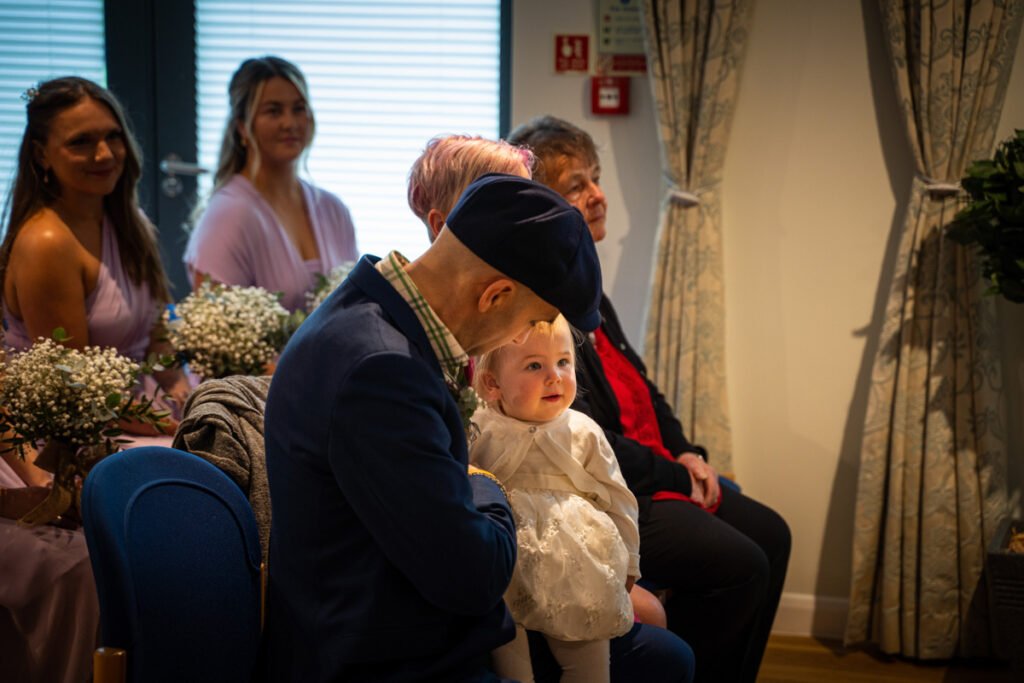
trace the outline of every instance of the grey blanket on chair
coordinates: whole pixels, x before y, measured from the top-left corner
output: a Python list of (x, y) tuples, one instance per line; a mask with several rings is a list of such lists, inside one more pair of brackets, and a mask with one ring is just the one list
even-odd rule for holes
[(174, 437), (173, 446), (209, 461), (236, 482), (249, 499), (257, 523), (263, 560), (266, 562), (271, 522), (271, 506), (266, 471), (264, 437), (264, 413), (271, 377), (239, 376), (204, 381), (190, 396), (184, 407), (184, 417)]

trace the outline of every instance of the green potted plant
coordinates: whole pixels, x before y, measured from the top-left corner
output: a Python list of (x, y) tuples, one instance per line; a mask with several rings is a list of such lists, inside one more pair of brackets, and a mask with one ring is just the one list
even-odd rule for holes
[(1002, 295), (1011, 302), (1024, 303), (1024, 130), (1016, 130), (1015, 135), (999, 145), (991, 159), (975, 161), (969, 167), (961, 183), (963, 190), (970, 196), (965, 208), (958, 213), (947, 229), (947, 236), (960, 244), (977, 245), (980, 252), (983, 275), (992, 284), (987, 293)]
[[(974, 161), (960, 183), (969, 198), (947, 229), (947, 236), (962, 245), (978, 245), (983, 275), (990, 284), (987, 294), (1000, 294), (1011, 302), (1024, 303), (1024, 130), (1016, 130), (1014, 136), (1000, 143), (991, 159)], [(1006, 519), (1000, 524), (987, 549), (985, 564), (992, 632), (996, 652), (1012, 662), (1015, 671), (1024, 673), (1024, 580), (1024, 555), (1020, 531), (1024, 526), (1020, 520)]]

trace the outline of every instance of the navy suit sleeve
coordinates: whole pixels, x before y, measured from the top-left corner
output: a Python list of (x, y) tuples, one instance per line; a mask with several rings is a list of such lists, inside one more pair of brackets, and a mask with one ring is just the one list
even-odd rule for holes
[(514, 520), (507, 502), (491, 481), (471, 482), (466, 470), (465, 447), (453, 441), (466, 437), (445, 418), (458, 420), (456, 409), (444, 386), (425, 364), (402, 354), (377, 354), (357, 363), (339, 389), (333, 406), (329, 458), (331, 469), (347, 500), (386, 556), (430, 603), (458, 614), (477, 615), (490, 611), (502, 598), (515, 568), (516, 544)]

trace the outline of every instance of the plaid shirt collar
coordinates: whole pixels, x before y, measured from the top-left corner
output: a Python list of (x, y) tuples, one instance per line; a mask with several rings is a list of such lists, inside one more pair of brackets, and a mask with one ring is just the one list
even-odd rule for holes
[(409, 304), (423, 328), (448, 382), (460, 387), (469, 385), (469, 379), (467, 370), (470, 360), (467, 353), (429, 305), (403, 267), (410, 262), (397, 251), (393, 251), (376, 263), (376, 268), (395, 289), (402, 298)]

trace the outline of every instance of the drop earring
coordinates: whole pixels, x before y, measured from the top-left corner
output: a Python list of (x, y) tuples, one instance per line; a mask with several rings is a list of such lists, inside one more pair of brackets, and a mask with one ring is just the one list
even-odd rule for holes
[(45, 168), (44, 171), (43, 181), (45, 185), (49, 185), (51, 181), (51, 177), (50, 168)]

